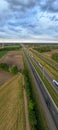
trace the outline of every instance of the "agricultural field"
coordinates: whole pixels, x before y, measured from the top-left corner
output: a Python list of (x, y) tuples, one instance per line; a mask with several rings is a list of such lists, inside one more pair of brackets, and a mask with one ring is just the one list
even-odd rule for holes
[[(6, 56), (1, 57), (0, 60), (0, 64), (3, 63), (5, 63), (9, 66), (15, 65), (19, 68), (17, 69), (23, 69), (23, 63), (22, 56), (22, 52), (20, 51), (10, 51), (6, 54), (4, 55)], [(5, 70), (0, 69), (0, 85), (7, 81), (7, 80), (13, 76), (10, 72), (7, 71), (9, 70), (3, 71)]]
[(11, 51), (20, 50), (21, 46), (19, 45), (0, 45), (0, 58), (5, 55), (8, 51)]
[(10, 79), (13, 75), (11, 73), (1, 70), (0, 71), (0, 85), (1, 85)]
[[(2, 69), (0, 69), (0, 130), (26, 130), (25, 112), (25, 107), (24, 109), (25, 105), (24, 101), (23, 86), (23, 77), (21, 73), (20, 73), (16, 75), (12, 74), (9, 72), (8, 72), (7, 68), (5, 71)], [(9, 52), (0, 58), (0, 63), (5, 63), (10, 67), (14, 65), (16, 65), (20, 71), (20, 69), (23, 69), (23, 64), (22, 53), (21, 49), (20, 51), (16, 50), (17, 51), (7, 51)]]
[(26, 130), (25, 123), (25, 117), (24, 108), (24, 104), (23, 89), (23, 77), (20, 73), (20, 75), (17, 75), (12, 78), (10, 79), (12, 80), (10, 80), (4, 84), (5, 85), (0, 86), (0, 130)]
[(58, 49), (54, 49), (56, 50), (51, 50), (53, 51), (43, 53), (45, 57), (46, 56), (47, 58), (47, 56), (50, 57), (51, 57), (51, 55), (58, 52)]
[(0, 63), (6, 63), (10, 66), (15, 65), (19, 68), (17, 69), (22, 69), (23, 68), (22, 55), (22, 51), (9, 51), (5, 56), (0, 59)]
[(5, 51), (0, 51), (0, 58), (5, 55), (8, 51), (4, 50)]
[(0, 51), (9, 51), (14, 50), (18, 50), (22, 47), (19, 45), (11, 45), (7, 44), (9, 45), (1, 45), (0, 47)]
[(54, 62), (56, 62), (57, 64), (58, 60), (58, 49), (54, 49), (56, 50), (51, 50), (53, 51), (43, 53), (43, 55), (49, 59), (54, 60)]

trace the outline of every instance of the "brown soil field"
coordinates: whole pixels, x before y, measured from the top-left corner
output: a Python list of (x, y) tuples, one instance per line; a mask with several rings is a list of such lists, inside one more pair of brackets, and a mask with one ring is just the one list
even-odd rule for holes
[(22, 69), (23, 67), (22, 52), (23, 51), (9, 51), (7, 54), (0, 59), (0, 63), (3, 62), (1, 63), (6, 63), (10, 66), (15, 65), (19, 68), (17, 69)]
[(26, 130), (25, 116), (24, 103), (23, 88), (23, 77), (20, 73), (20, 75), (17, 75), (10, 79), (8, 82), (1, 86), (0, 91), (0, 130)]
[(7, 72), (0, 70), (0, 85), (4, 83), (12, 77), (13, 75), (8, 72)]
[(51, 57), (52, 54), (57, 53), (58, 53), (58, 49), (56, 50), (54, 50), (47, 52), (42, 53), (46, 56)]

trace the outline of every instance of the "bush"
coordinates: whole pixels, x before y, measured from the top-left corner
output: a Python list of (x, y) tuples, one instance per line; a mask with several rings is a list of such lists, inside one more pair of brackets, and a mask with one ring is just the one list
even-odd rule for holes
[(31, 125), (33, 130), (36, 128), (37, 123), (37, 119), (35, 117), (35, 111), (33, 111), (29, 110), (29, 117)]
[(13, 66), (9, 68), (9, 71), (13, 74), (17, 74), (18, 73), (18, 69), (17, 66), (13, 65)]
[(33, 110), (34, 108), (34, 104), (32, 100), (30, 100), (28, 104), (28, 106), (29, 110)]
[(5, 63), (0, 63), (0, 69), (2, 69), (8, 71), (9, 70), (9, 66)]
[(0, 63), (0, 69), (11, 72), (13, 74), (17, 74), (18, 73), (18, 69), (16, 65), (14, 65), (11, 67), (10, 67), (5, 63)]

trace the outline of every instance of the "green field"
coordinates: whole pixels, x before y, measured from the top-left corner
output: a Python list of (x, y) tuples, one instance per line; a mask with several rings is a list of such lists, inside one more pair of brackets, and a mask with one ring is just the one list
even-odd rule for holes
[(0, 86), (0, 130), (26, 130), (25, 123), (25, 118), (24, 105), (23, 90), (23, 86), (22, 88), (23, 84), (22, 82), (23, 80), (23, 76), (21, 75), (17, 75), (15, 76), (10, 80), (6, 83), (4, 85)]
[(9, 51), (14, 50), (18, 50), (22, 47), (19, 45), (10, 45), (12, 46), (9, 45), (7, 46), (2, 47), (4, 48), (0, 48), (0, 51)]
[(5, 55), (8, 51), (7, 50), (4, 50), (0, 51), (0, 58)]
[(22, 47), (19, 45), (11, 45), (13, 46), (7, 45), (9, 46), (5, 46), (2, 48), (0, 48), (0, 58), (5, 55), (8, 51), (18, 50)]
[(16, 45), (12, 46), (6, 46), (2, 48), (0, 48), (0, 58), (5, 55), (8, 51), (15, 50), (17, 50), (21, 47), (17, 45), (15, 46)]

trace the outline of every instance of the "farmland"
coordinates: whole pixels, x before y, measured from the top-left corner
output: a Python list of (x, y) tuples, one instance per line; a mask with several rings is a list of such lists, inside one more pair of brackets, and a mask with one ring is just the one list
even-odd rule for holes
[(0, 59), (0, 65), (2, 62), (2, 65), (6, 66), (4, 64), (8, 65), (9, 66), (5, 68), (7, 69), (4, 69), (4, 70), (0, 68), (0, 85), (7, 81), (7, 80), (13, 76), (8, 70), (7, 68), (10, 67), (13, 67), (11, 66), (16, 65), (18, 68), (18, 70), (23, 69), (23, 64), (22, 55), (22, 51), (10, 51), (2, 57)]
[(0, 85), (1, 85), (11, 78), (13, 75), (8, 72), (1, 70), (0, 71)]
[(3, 56), (0, 60), (0, 63), (6, 63), (10, 66), (14, 65), (15, 64), (18, 68), (19, 70), (19, 68), (22, 69), (23, 68), (22, 55), (22, 51), (10, 51), (6, 54), (8, 55)]
[(6, 51), (0, 51), (0, 58), (5, 55), (8, 51), (4, 50)]
[[(6, 67), (6, 70), (4, 70), (0, 68), (0, 130), (26, 130), (25, 116), (24, 103), (23, 87), (23, 78), (22, 74), (19, 73), (18, 75), (11, 74), (7, 69)], [(24, 68), (23, 67), (22, 53), (21, 51), (11, 50), (13, 51), (8, 51), (8, 53), (4, 55), (0, 58), (0, 65), (2, 62), (3, 66), (5, 64), (9, 66), (10, 67), (14, 65), (16, 65), (17, 66), (19, 70)], [(4, 50), (3, 51), (4, 53)]]
[(23, 88), (23, 79), (22, 75), (17, 75), (15, 76), (10, 80), (6, 83), (0, 87), (0, 130), (26, 130), (25, 127), (25, 122), (24, 107), (23, 90), (22, 92)]
[(1, 46), (0, 49), (0, 58), (5, 55), (8, 51), (20, 50), (21, 47), (18, 45), (10, 45), (12, 46), (8, 45), (3, 45), (5, 46)]

